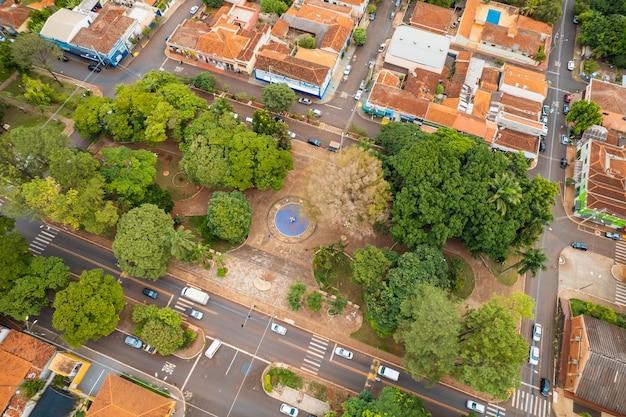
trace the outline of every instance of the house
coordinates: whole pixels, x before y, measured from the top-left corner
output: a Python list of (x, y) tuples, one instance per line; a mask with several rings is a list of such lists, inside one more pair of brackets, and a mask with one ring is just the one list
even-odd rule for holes
[(87, 417), (116, 417), (120, 416), (135, 417), (166, 417), (171, 415), (174, 410), (175, 403), (170, 399), (164, 397), (118, 376), (112, 374), (108, 374), (105, 379), (87, 413)]
[(0, 25), (6, 28), (11, 28), (19, 32), (27, 31), (27, 22), (29, 18), (29, 8), (13, 2), (3, 2), (0, 5)]
[(441, 74), (445, 64), (450, 45), (450, 40), (448, 37), (406, 25), (399, 25), (395, 31), (385, 53), (384, 60), (385, 64), (389, 64), (404, 69), (409, 73), (413, 72), (418, 68), (430, 71), (437, 74)]
[(583, 404), (614, 416), (626, 416), (626, 329), (608, 323), (585, 315), (579, 315), (570, 319), (567, 331), (564, 335), (564, 345), (562, 362), (562, 368), (565, 395)]
[(606, 142), (613, 145), (622, 146), (626, 145), (626, 87), (608, 82), (602, 81), (596, 79), (592, 79), (585, 89), (582, 93), (582, 99), (594, 102), (600, 106), (602, 114), (602, 126), (607, 129), (607, 133)]
[(456, 26), (454, 10), (423, 2), (417, 2), (409, 19), (409, 24), (413, 27), (438, 34), (444, 35), (449, 34), (450, 29)]
[(166, 42), (167, 47), (173, 52), (202, 63), (212, 65), (219, 69), (236, 72), (243, 72), (251, 76), (256, 60), (256, 54), (269, 38), (270, 28), (268, 24), (260, 24), (257, 29), (259, 10), (247, 3), (243, 5), (231, 5), (220, 8), (210, 23), (195, 19), (187, 20), (177, 26)]
[(453, 43), (470, 51), (476, 51), (502, 59), (508, 62), (512, 61), (527, 65), (537, 65), (541, 62), (533, 58), (539, 51), (543, 51), (548, 57), (552, 38), (552, 28), (547, 24), (533, 20), (521, 14), (519, 8), (493, 1), (485, 2), (481, 0), (467, 0), (465, 9), (456, 35)]

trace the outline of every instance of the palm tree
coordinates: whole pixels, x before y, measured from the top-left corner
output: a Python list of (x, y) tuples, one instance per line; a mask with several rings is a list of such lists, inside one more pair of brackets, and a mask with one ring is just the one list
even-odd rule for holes
[(536, 10), (539, 5), (539, 0), (526, 0), (526, 3), (521, 9), (523, 15), (526, 16), (532, 15)]
[(164, 236), (164, 239), (170, 247), (171, 255), (180, 260), (184, 260), (188, 254), (194, 247), (196, 238), (194, 234), (191, 230), (185, 229), (182, 225), (178, 228), (172, 230)]
[(534, 278), (539, 270), (546, 270), (547, 268), (545, 264), (548, 260), (542, 248), (527, 248), (525, 252), (519, 250), (515, 252), (521, 257), (520, 261), (503, 270), (500, 274), (501, 275), (514, 268), (518, 268), (517, 270), (519, 274), (525, 274), (530, 271)]
[(223, 115), (233, 111), (234, 109), (233, 107), (226, 99), (217, 97), (219, 98), (215, 98), (214, 103), (209, 107), (209, 111), (212, 115), (214, 121), (218, 121)]
[(204, 268), (209, 268), (211, 265), (210, 261), (212, 258), (210, 245), (206, 245), (200, 242), (195, 242), (191, 249), (188, 252), (187, 256), (190, 261), (195, 262), (201, 264)]
[(503, 173), (498, 175), (490, 181), (490, 186), (492, 190), (491, 195), (487, 202), (496, 204), (496, 208), (501, 214), (503, 216), (505, 215), (508, 207), (520, 204), (522, 196), (521, 188), (517, 179), (507, 173)]

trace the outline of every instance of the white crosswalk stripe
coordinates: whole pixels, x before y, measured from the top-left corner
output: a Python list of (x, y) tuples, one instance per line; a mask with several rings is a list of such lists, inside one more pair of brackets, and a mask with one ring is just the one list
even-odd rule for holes
[(41, 255), (45, 249), (52, 241), (57, 235), (58, 231), (48, 226), (42, 225), (39, 233), (32, 241), (29, 246), (29, 251), (36, 255)]
[(617, 241), (616, 244), (615, 252), (615, 256), (614, 258), (616, 263), (625, 264), (626, 266), (626, 242), (624, 241)]
[(506, 409), (497, 405), (493, 404), (488, 404), (486, 408), (486, 412), (485, 414), (495, 417), (504, 417)]
[[(511, 402), (513, 407), (527, 412), (531, 415), (539, 417), (550, 417), (551, 413), (549, 400), (547, 398), (532, 394), (529, 394), (526, 389), (521, 390), (517, 389), (513, 395)], [(499, 416), (503, 416), (501, 412)]]
[(310, 343), (302, 363), (301, 369), (308, 372), (316, 375), (318, 372), (328, 347), (328, 340), (316, 335), (312, 337)]
[(189, 310), (193, 307), (193, 302), (182, 298), (178, 298), (174, 306), (174, 310), (177, 310), (177, 312), (187, 318)]
[(620, 282), (616, 282), (616, 288), (615, 301), (617, 304), (626, 306), (626, 285)]

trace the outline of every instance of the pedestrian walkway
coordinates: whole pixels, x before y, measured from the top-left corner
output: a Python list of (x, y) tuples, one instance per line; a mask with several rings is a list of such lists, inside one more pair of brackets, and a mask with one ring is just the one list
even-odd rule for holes
[(622, 241), (617, 241), (616, 243), (615, 252), (615, 256), (614, 258), (616, 263), (626, 265), (626, 242)]
[(265, 269), (270, 270), (282, 275), (289, 277), (306, 277), (311, 275), (310, 265), (309, 267), (299, 264), (246, 244), (243, 245), (243, 246), (229, 253), (229, 255), (252, 263)]
[(616, 282), (616, 286), (615, 303), (624, 306), (626, 306), (626, 285), (620, 282)]
[(329, 340), (316, 335), (311, 338), (301, 369), (303, 370), (317, 375), (318, 372), (324, 358), (326, 351), (328, 347)]
[[(522, 410), (532, 416), (541, 417), (550, 417), (551, 411), (550, 403), (546, 397), (539, 396), (528, 392), (528, 387), (515, 390), (512, 399), (512, 407)], [(499, 416), (503, 416), (502, 412)]]
[(59, 231), (51, 227), (42, 225), (40, 231), (30, 244), (28, 250), (35, 255), (40, 255), (44, 252), (45, 248), (49, 245), (56, 236)]
[(497, 405), (492, 404), (488, 403), (486, 407), (486, 411), (485, 414), (490, 416), (497, 417), (505, 417), (505, 415), (506, 409)]

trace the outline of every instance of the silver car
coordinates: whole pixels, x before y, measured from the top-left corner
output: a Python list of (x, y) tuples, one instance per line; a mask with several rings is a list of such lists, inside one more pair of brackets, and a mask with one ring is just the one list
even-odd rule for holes
[(276, 333), (281, 335), (285, 335), (287, 331), (287, 329), (283, 326), (280, 325), (276, 323), (273, 323), (271, 326), (271, 330)]

